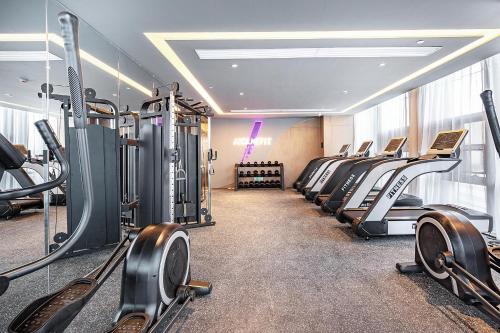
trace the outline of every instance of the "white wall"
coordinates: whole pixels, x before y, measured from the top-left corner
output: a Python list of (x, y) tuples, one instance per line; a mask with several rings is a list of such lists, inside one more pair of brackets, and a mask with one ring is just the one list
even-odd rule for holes
[(352, 115), (347, 115), (345, 116), (327, 116), (323, 117), (323, 133), (324, 151), (324, 155), (327, 156), (335, 155), (339, 150), (342, 145), (347, 144), (351, 144), (349, 155), (356, 148), (352, 147), (354, 139), (354, 123)]
[[(259, 134), (260, 138), (267, 137), (271, 138), (271, 146), (255, 146), (254, 151), (247, 161), (278, 161), (284, 163), (285, 175), (285, 185), (290, 186), (307, 163), (311, 159), (322, 155), (321, 143), (322, 139), (320, 118), (281, 118), (263, 119), (263, 124)], [(253, 125), (254, 119), (238, 119), (214, 118), (212, 122), (212, 148), (218, 151), (218, 160), (214, 161), (215, 174), (213, 178), (213, 188), (225, 188), (234, 186), (234, 165), (241, 160), (245, 147), (233, 145), (234, 138), (249, 137)]]

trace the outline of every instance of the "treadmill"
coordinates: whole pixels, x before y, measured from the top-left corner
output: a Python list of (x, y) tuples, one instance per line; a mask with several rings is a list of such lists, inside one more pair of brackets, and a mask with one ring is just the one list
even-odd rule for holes
[(322, 157), (311, 160), (306, 167), (299, 177), (295, 183), (294, 181), (294, 187), (297, 191), (301, 192), (302, 190), (308, 183), (324, 165), (324, 163), (328, 163), (335, 159), (341, 158), (345, 158), (351, 145), (349, 144), (344, 144), (340, 149), (337, 154), (329, 157)]
[[(376, 196), (370, 206), (366, 208), (347, 208), (338, 212), (337, 219), (341, 222), (347, 222), (351, 223), (353, 231), (358, 235), (366, 239), (377, 236), (404, 235), (414, 235), (418, 218), (424, 214), (432, 211), (445, 209), (462, 215), (468, 218), (480, 232), (491, 232), (493, 224), (492, 217), (487, 214), (455, 205), (440, 204), (436, 205), (427, 205), (420, 207), (393, 207), (395, 202), (411, 181), (424, 174), (435, 172), (445, 173), (453, 170), (461, 161), (459, 157), (459, 148), (467, 133), (466, 128), (461, 130), (443, 131), (438, 133), (426, 154), (417, 158), (407, 160), (404, 164), (396, 169), (388, 181)], [(357, 195), (366, 197), (369, 193), (366, 186), (359, 186), (356, 191), (365, 191)]]
[(354, 163), (364, 160), (369, 159), (369, 151), (374, 141), (369, 140), (362, 143), (355, 155), (351, 157), (339, 160), (337, 160), (330, 164), (316, 184), (312, 184), (310, 191), (314, 188), (318, 191), (312, 199), (317, 205), (321, 205), (324, 200), (326, 200), (335, 187), (342, 179)]
[[(0, 180), (6, 171), (12, 175), (21, 187), (25, 188), (35, 185), (33, 181), (22, 167), (27, 158), (8, 140), (4, 136), (0, 134)], [(23, 210), (43, 208), (43, 194), (39, 193), (28, 197), (11, 200), (0, 200), (0, 217), (9, 219), (19, 214)]]
[[(342, 180), (338, 183), (330, 194), (328, 199), (324, 200), (321, 206), (322, 210), (331, 214), (335, 214), (336, 210), (341, 207), (344, 202), (353, 188), (358, 186), (363, 183), (363, 176), (373, 171), (373, 166), (399, 160), (399, 164), (406, 163), (409, 158), (401, 158), (403, 147), (407, 141), (407, 137), (395, 137), (390, 140), (381, 155), (376, 157), (357, 162), (352, 165), (348, 172), (346, 172)], [(395, 202), (395, 206), (422, 206), (422, 200), (416, 196), (408, 195), (404, 195)], [(375, 183), (370, 188), (373, 192), (367, 196), (359, 206), (367, 206), (378, 193), (377, 190), (373, 190)], [(395, 166), (391, 169), (385, 169), (385, 172), (379, 175), (377, 181), (386, 173), (395, 169)]]

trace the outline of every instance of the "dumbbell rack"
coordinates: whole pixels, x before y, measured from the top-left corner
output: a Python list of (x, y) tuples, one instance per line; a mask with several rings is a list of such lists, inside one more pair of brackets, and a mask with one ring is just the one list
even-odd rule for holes
[[(257, 163), (259, 164), (250, 163), (252, 164), (244, 163), (246, 164), (236, 163), (235, 166), (235, 191), (242, 189), (274, 189), (278, 188), (283, 191), (285, 190), (284, 177), (284, 168), (283, 163), (277, 163), (274, 162), (270, 164), (266, 163), (265, 164)], [(279, 180), (278, 184), (265, 183), (266, 180), (277, 182)], [(249, 186), (244, 185), (245, 182), (249, 183), (252, 182), (253, 186), (247, 185)], [(261, 174), (261, 170), (265, 170), (265, 174)], [(270, 169), (273, 174), (267, 174)], [(280, 174), (274, 174), (277, 169)], [(255, 169), (259, 174), (254, 174)], [(250, 171), (250, 176), (246, 173)], [(243, 175), (239, 174), (243, 171)]]

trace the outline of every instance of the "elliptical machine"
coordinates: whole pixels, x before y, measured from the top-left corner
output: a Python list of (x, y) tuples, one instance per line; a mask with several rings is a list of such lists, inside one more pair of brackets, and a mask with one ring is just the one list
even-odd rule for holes
[[(488, 314), (498, 323), (500, 323), (500, 291), (492, 277), (492, 270), (500, 274), (500, 246), (489, 247), (481, 234), (467, 218), (460, 214), (445, 210), (441, 210), (424, 214), (418, 220), (416, 230), (415, 263), (397, 263), (396, 268), (402, 273), (409, 273), (426, 272), (434, 279), (466, 303), (475, 305)], [(485, 90), (481, 95), (490, 128), (498, 155), (500, 155), (500, 128), (494, 106), (491, 90)]]
[[(180, 225), (168, 222), (130, 230), (106, 261), (84, 277), (73, 280), (60, 290), (36, 300), (26, 307), (9, 325), (8, 332), (63, 332), (121, 262), (123, 266), (120, 306), (112, 327), (108, 332), (162, 332), (168, 330), (180, 313), (196, 295), (205, 295), (211, 292), (211, 283), (191, 280), (189, 238), (187, 231)], [(59, 258), (75, 244), (85, 231), (92, 212), (93, 192), (86, 126), (86, 111), (82, 88), (81, 71), (78, 37), (78, 19), (70, 13), (62, 12), (59, 17), (64, 45), (74, 118), (83, 188), (84, 208), (80, 222), (76, 230), (60, 248), (46, 256), (33, 262), (0, 274), (0, 295), (7, 291), (10, 281), (45, 267)], [(61, 151), (61, 147), (48, 123), (43, 120), (36, 124), (49, 149), (54, 153), (63, 168), (58, 180), (38, 185), (34, 188), (17, 190), (0, 193), (0, 199), (7, 199), (47, 190), (59, 185), (66, 179), (69, 173), (68, 164)]]

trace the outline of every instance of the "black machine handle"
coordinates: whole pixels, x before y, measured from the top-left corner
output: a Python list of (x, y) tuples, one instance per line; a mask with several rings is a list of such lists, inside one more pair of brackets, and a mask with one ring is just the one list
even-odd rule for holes
[(68, 77), (69, 81), (71, 100), (73, 111), (73, 119), (75, 128), (84, 128), (86, 124), (86, 117), (84, 95), (81, 75), (82, 71), (81, 69), (80, 54), (78, 32), (78, 18), (73, 14), (66, 12), (61, 12), (58, 16), (61, 29), (61, 34), (64, 41), (64, 48), (66, 56), (66, 64)]
[(493, 98), (493, 94), (491, 90), (486, 90), (480, 94), (481, 99), (482, 99), (489, 125), (497, 152), (500, 157), (500, 128), (498, 120), (495, 109)]
[(0, 200), (9, 200), (23, 197), (46, 191), (61, 185), (67, 178), (69, 174), (69, 165), (63, 154), (61, 145), (58, 140), (53, 130), (47, 120), (40, 120), (35, 123), (36, 126), (45, 143), (49, 149), (55, 156), (61, 167), (61, 171), (58, 177), (52, 181), (23, 188), (19, 188), (0, 192)]

